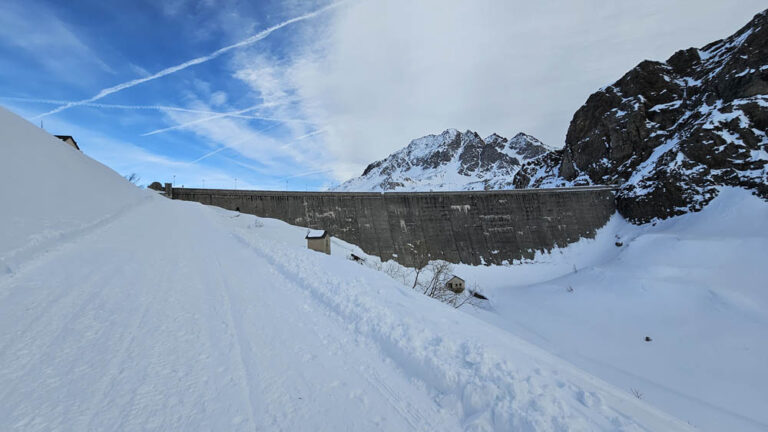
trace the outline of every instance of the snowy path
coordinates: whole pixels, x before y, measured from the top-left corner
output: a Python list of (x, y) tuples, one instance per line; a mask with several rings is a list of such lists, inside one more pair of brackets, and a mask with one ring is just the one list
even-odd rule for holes
[[(399, 288), (383, 275), (348, 262), (264, 239), (258, 229), (243, 229), (218, 212), (201, 206), (155, 198), (18, 266), (16, 273), (0, 277), (0, 430), (386, 430), (390, 431), (491, 430), (682, 430), (684, 425), (513, 338), (499, 341), (494, 329), (439, 304)], [(408, 317), (416, 307), (422, 316)]]
[[(152, 206), (134, 210), (134, 217), (123, 218), (45, 256), (16, 275), (0, 281), (0, 321), (3, 329), (20, 329), (0, 334), (0, 384), (0, 429), (49, 430), (57, 428), (80, 430), (162, 429), (167, 430), (448, 430), (458, 428), (456, 417), (444, 416), (430, 399), (379, 358), (364, 355), (365, 363), (360, 365), (361, 347), (342, 339), (332, 319), (314, 310), (318, 307), (278, 271), (263, 272), (271, 267), (223, 232), (199, 231), (183, 207), (165, 206), (178, 211), (156, 226)], [(243, 253), (232, 253), (238, 246)]]

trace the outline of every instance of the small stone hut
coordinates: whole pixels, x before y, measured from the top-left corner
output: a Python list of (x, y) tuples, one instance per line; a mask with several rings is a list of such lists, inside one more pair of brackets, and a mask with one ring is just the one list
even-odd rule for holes
[(330, 239), (331, 237), (327, 231), (323, 230), (309, 230), (306, 236), (307, 246), (309, 249), (325, 253), (331, 255), (331, 244)]
[(446, 289), (458, 294), (463, 292), (465, 289), (465, 281), (461, 278), (455, 275), (453, 275), (446, 283)]
[(77, 150), (81, 150), (80, 149), (77, 143), (72, 136), (66, 135), (55, 135), (56, 138), (58, 138), (63, 141)]

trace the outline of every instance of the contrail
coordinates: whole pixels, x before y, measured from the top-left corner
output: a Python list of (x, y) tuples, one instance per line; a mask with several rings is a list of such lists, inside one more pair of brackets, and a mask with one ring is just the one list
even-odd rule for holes
[(345, 1), (340, 1), (317, 10), (313, 12), (290, 19), (268, 28), (242, 41), (219, 49), (208, 55), (196, 58), (177, 65), (162, 70), (150, 76), (136, 79), (104, 89), (94, 96), (85, 100), (71, 102), (39, 115), (32, 119), (37, 119), (60, 112), (73, 107), (96, 101), (107, 96), (143, 83), (169, 75), (192, 66), (206, 62), (216, 58), (234, 49), (253, 44), (265, 38), (275, 31), (293, 23), (309, 19), (341, 5)]
[(220, 148), (210, 152), (202, 156), (195, 160), (188, 163), (190, 165), (194, 164), (218, 153), (229, 148), (228, 146), (222, 146)]
[(326, 130), (324, 129), (321, 129), (314, 131), (298, 137), (294, 138), (293, 142), (294, 141), (297, 141), (326, 132)]
[[(200, 157), (188, 163), (189, 166), (203, 160), (220, 152), (227, 149), (234, 149), (233, 147), (246, 141), (250, 139), (250, 137), (245, 137), (229, 145), (225, 145), (217, 149), (207, 153)], [(271, 129), (277, 126), (279, 123), (274, 124), (266, 127), (259, 130), (259, 132), (263, 132)]]
[(188, 122), (168, 127), (155, 130), (140, 135), (143, 136), (149, 136), (165, 132), (184, 128), (193, 125), (198, 124), (225, 117), (234, 117), (287, 123), (291, 122), (308, 123), (313, 123), (312, 121), (301, 119), (293, 119), (279, 118), (255, 116), (243, 115), (246, 112), (254, 110), (266, 106), (262, 104), (258, 104), (245, 109), (230, 112), (220, 113), (216, 113), (210, 116), (201, 118)]
[(248, 111), (254, 110), (260, 107), (262, 105), (256, 105), (244, 109), (226, 113), (222, 113), (206, 117), (201, 118), (185, 123), (148, 132), (141, 135), (142, 136), (148, 136), (153, 135), (172, 130), (178, 129), (197, 124), (220, 118), (235, 115), (239, 115), (244, 113)]
[(331, 169), (327, 169), (315, 170), (305, 172), (283, 178), (283, 180), (308, 176), (316, 174), (319, 174), (333, 171), (332, 167)]
[(291, 146), (297, 142), (298, 141), (326, 132), (326, 129), (319, 129), (301, 136), (295, 138), (291, 141), (287, 143), (282, 145), (278, 148), (283, 149), (284, 149)]
[[(240, 118), (283, 122), (300, 121), (293, 119), (284, 119), (269, 117), (249, 115), (235, 114), (225, 112), (221, 112), (193, 109), (173, 106), (155, 105), (130, 105), (114, 104), (92, 103), (81, 103), (80, 106), (92, 107), (97, 108), (114, 109), (135, 110), (139, 111), (143, 110), (170, 111), (212, 115), (217, 115), (226, 114), (226, 116)], [(13, 97), (0, 96), (0, 99), (34, 103), (52, 104), (59, 105), (73, 103), (70, 101), (44, 99)], [(273, 104), (264, 104), (260, 107), (268, 107)]]

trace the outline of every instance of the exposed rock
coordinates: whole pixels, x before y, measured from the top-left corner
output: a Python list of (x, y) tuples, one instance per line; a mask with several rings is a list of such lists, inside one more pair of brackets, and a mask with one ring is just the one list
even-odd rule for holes
[(483, 139), (476, 132), (470, 131), (460, 132), (454, 129), (449, 129), (438, 135), (430, 135), (413, 140), (408, 146), (392, 154), (386, 158), (368, 165), (361, 176), (350, 180), (334, 189), (338, 191), (413, 191), (446, 190), (484, 190), (513, 188), (512, 179), (522, 163), (540, 156), (551, 150), (533, 136), (521, 133), (510, 139), (493, 134)]
[(564, 149), (527, 163), (516, 175), (514, 184), (517, 188), (621, 183), (617, 201), (619, 211), (631, 221), (640, 223), (700, 209), (717, 195), (719, 186), (736, 186), (750, 189), (763, 198), (768, 198), (768, 12), (764, 11), (731, 37), (710, 44), (700, 49), (691, 48), (677, 52), (665, 62), (643, 61), (614, 84), (593, 94), (575, 114), (569, 128)]
[(158, 191), (163, 191), (164, 189), (163, 185), (159, 182), (155, 181), (156, 182), (152, 182), (149, 186), (146, 186), (150, 189)]

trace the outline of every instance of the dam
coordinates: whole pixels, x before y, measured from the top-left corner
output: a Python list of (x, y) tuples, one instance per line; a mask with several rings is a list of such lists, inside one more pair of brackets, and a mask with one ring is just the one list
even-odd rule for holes
[(262, 217), (279, 219), (293, 225), (329, 231), (333, 236), (358, 246), (369, 254), (378, 256), (383, 260), (393, 259), (404, 265), (412, 264), (415, 255), (427, 253), (430, 258), (475, 265), (510, 263), (515, 260), (530, 259), (538, 252), (547, 252), (585, 238), (594, 238), (598, 229), (605, 225), (616, 210), (615, 187), (606, 186), (542, 189), (442, 192), (303, 192), (179, 188), (165, 184), (165, 195), (172, 199), (192, 201)]

